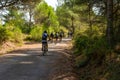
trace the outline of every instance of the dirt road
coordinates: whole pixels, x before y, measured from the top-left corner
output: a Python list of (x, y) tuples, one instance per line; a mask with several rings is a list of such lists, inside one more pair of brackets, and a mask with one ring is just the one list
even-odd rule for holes
[[(51, 79), (49, 78), (52, 73), (55, 73), (53, 72), (56, 67), (56, 65), (55, 65), (58, 61), (59, 60), (63, 57), (64, 49), (66, 49), (68, 47), (70, 40), (71, 39), (65, 39), (60, 43), (55, 44), (53, 43), (49, 43), (49, 51), (46, 56), (42, 56), (41, 45), (40, 43), (27, 43), (23, 46), (20, 48), (19, 48), (16, 50), (4, 55), (0, 56), (0, 80), (57, 80), (57, 79)], [(66, 79), (69, 80), (73, 80), (71, 79)], [(61, 80), (59, 78), (58, 80)]]

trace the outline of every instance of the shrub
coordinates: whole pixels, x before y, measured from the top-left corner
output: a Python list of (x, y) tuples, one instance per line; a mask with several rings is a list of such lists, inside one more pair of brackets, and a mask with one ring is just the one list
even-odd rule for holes
[(78, 55), (82, 54), (85, 48), (86, 50), (88, 45), (89, 47), (89, 38), (87, 36), (78, 34), (78, 36), (77, 34), (75, 38), (74, 36), (74, 47), (77, 54)]
[(83, 54), (75, 58), (75, 65), (78, 67), (82, 67), (86, 65), (88, 63), (89, 59), (85, 54)]
[(13, 29), (12, 40), (17, 43), (22, 43), (23, 39), (23, 35), (21, 29), (17, 28), (15, 28)]
[[(92, 60), (97, 62), (94, 62), (98, 64), (102, 62), (105, 57), (106, 54), (109, 53), (110, 49), (109, 51), (109, 46), (107, 44), (106, 39), (102, 36), (96, 36), (92, 37), (91, 35), (91, 37), (84, 35), (78, 34), (78, 36), (74, 37), (74, 41), (75, 55), (78, 56), (84, 55), (89, 59), (91, 59)], [(77, 62), (77, 66), (79, 66), (85, 64), (86, 64), (86, 58), (84, 61), (84, 58), (82, 62), (81, 58), (79, 61), (79, 57), (76, 61)]]
[(42, 33), (42, 27), (35, 27), (35, 28), (31, 30), (30, 35), (31, 33), (31, 39), (37, 41), (41, 41)]
[(11, 32), (3, 27), (0, 27), (0, 43), (2, 43), (10, 39), (11, 35)]
[(48, 28), (48, 34), (52, 33), (50, 32), (55, 32), (55, 31), (54, 27), (49, 26), (51, 27)]

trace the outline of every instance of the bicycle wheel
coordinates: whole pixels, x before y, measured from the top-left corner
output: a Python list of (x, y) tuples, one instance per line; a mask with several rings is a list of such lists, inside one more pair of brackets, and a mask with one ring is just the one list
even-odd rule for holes
[(44, 44), (43, 47), (43, 57), (47, 52), (47, 44)]

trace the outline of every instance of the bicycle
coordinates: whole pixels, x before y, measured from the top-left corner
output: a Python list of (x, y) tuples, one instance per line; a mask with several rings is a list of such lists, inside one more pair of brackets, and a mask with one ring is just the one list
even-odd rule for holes
[(43, 53), (42, 54), (43, 56), (47, 53), (48, 49), (48, 47), (47, 43), (45, 44), (43, 44), (42, 49)]

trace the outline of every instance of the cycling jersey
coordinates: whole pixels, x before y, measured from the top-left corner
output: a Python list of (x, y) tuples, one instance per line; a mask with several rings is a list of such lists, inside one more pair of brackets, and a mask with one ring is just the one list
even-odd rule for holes
[(47, 33), (43, 33), (42, 38), (42, 42), (47, 42), (47, 35), (48, 37)]

